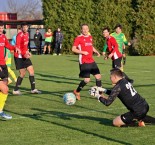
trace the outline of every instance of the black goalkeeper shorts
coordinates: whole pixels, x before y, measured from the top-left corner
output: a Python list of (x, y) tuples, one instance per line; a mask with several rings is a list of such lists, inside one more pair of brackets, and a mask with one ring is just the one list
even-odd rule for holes
[(141, 108), (141, 111), (133, 112), (128, 112), (124, 114), (121, 115), (121, 119), (125, 124), (129, 124), (133, 122), (135, 120), (139, 120), (137, 121), (144, 119), (146, 115), (149, 110), (149, 107), (147, 103), (142, 107), (144, 108)]

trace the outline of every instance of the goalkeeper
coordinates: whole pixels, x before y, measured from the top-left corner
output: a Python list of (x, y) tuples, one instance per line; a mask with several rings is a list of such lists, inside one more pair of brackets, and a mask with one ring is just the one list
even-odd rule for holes
[[(130, 83), (125, 79), (123, 78), (123, 74), (121, 70), (116, 68), (115, 68), (111, 70), (110, 80), (111, 78), (112, 83), (116, 84), (113, 88), (112, 90), (108, 90), (98, 87), (96, 90), (96, 87), (92, 87), (90, 91), (90, 94), (98, 98), (99, 101), (105, 105), (108, 106), (118, 97), (120, 100), (126, 107), (129, 111), (130, 112), (128, 112), (116, 117), (113, 121), (113, 125), (118, 127), (126, 125), (132, 124), (136, 121), (134, 120), (138, 121), (138, 125), (141, 126), (145, 126), (145, 125), (144, 121), (142, 121), (145, 117), (149, 109), (148, 103), (146, 102), (144, 98), (141, 97), (133, 87), (131, 83)], [(103, 94), (105, 93), (109, 95), (108, 97)]]

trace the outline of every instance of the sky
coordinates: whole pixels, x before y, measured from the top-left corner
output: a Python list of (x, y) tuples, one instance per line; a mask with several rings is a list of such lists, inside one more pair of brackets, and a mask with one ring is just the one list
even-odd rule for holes
[[(8, 0), (0, 0), (0, 12), (8, 12), (6, 11), (7, 9), (7, 2)], [(14, 0), (18, 2), (16, 3), (22, 3), (20, 2), (25, 3), (28, 1), (26, 0)], [(34, 1), (36, 0), (31, 0)], [(9, 0), (10, 1), (12, 0)], [(41, 0), (40, 1), (41, 3)], [(41, 10), (41, 7), (40, 8)]]

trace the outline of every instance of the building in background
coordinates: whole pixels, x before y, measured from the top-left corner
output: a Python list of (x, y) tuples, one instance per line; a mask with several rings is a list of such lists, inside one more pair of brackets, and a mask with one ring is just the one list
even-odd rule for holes
[[(10, 13), (4, 12), (0, 12), (0, 21), (6, 21), (13, 20), (17, 20), (17, 13)], [(15, 25), (6, 25), (6, 28), (17, 28), (17, 26)]]

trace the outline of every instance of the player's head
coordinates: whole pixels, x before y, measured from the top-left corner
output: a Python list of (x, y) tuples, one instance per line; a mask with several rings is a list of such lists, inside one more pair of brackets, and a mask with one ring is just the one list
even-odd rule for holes
[(17, 33), (21, 32), (22, 28), (21, 30), (21, 27), (17, 27)]
[(0, 23), (0, 34), (3, 34), (4, 28), (4, 24), (2, 23)]
[(49, 33), (51, 33), (51, 28), (48, 28), (47, 31)]
[(116, 34), (117, 32), (118, 34), (122, 32), (122, 25), (121, 24), (117, 24), (115, 27)]
[(110, 33), (110, 29), (108, 27), (104, 27), (102, 31), (103, 33), (103, 35), (105, 38), (109, 37)]
[(81, 33), (86, 36), (87, 35), (89, 35), (89, 26), (86, 24), (82, 24), (81, 27)]
[(110, 70), (110, 78), (113, 84), (116, 84), (119, 80), (123, 78), (123, 73), (120, 69), (116, 68), (112, 68), (114, 69)]
[(36, 33), (39, 33), (39, 28), (37, 28), (36, 31)]
[(59, 28), (58, 26), (57, 31), (60, 32), (61, 30), (60, 26)]
[(22, 30), (25, 34), (28, 30), (28, 28), (29, 28), (27, 23), (23, 23), (22, 26)]

